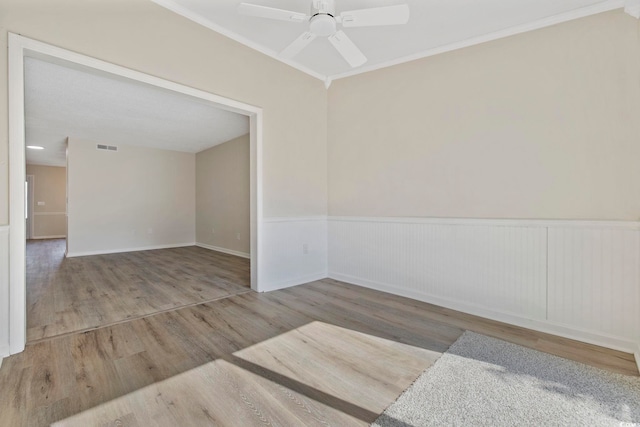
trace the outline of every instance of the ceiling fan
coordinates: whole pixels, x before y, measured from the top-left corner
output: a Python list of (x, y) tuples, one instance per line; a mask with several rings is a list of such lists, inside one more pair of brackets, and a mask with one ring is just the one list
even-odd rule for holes
[(357, 46), (351, 41), (343, 31), (338, 29), (338, 23), (344, 28), (407, 24), (409, 17), (409, 8), (407, 4), (345, 11), (337, 15), (335, 9), (335, 0), (311, 0), (311, 11), (309, 15), (303, 13), (247, 3), (241, 3), (238, 8), (239, 13), (246, 15), (270, 19), (301, 23), (308, 23), (308, 30), (301, 35), (279, 54), (285, 58), (293, 58), (317, 37), (327, 37), (329, 41), (347, 62), (354, 68), (362, 65), (368, 60)]

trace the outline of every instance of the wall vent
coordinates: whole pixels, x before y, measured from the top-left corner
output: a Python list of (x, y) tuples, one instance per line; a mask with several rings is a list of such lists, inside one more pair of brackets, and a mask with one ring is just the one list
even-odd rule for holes
[(100, 150), (114, 151), (118, 151), (118, 147), (116, 146), (112, 146), (100, 144), (97, 144), (97, 149)]

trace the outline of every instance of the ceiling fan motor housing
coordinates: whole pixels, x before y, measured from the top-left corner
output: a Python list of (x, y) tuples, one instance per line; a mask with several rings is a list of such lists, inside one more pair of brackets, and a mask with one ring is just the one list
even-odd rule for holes
[(311, 7), (310, 31), (316, 35), (326, 37), (335, 34), (337, 30), (337, 23), (335, 17), (335, 4), (334, 0), (313, 0)]

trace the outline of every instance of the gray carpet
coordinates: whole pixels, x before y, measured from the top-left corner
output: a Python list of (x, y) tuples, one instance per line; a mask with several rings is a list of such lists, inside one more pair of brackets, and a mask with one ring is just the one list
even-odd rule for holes
[(423, 373), (372, 425), (382, 427), (457, 426), (640, 426), (640, 378), (611, 373), (575, 362), (467, 331), (434, 365)]

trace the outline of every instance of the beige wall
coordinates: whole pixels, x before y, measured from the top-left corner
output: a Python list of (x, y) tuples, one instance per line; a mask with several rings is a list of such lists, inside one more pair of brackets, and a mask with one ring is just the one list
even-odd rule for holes
[[(264, 213), (265, 217), (317, 215), (326, 214), (327, 192), (326, 169), (326, 93), (322, 82), (175, 14), (147, 0), (110, 1), (60, 0), (2, 0), (0, 4), (0, 46), (7, 47), (7, 30), (12, 32), (166, 79), (261, 107), (264, 111)], [(0, 209), (0, 224), (6, 224), (8, 219), (8, 179), (7, 84), (0, 84)], [(0, 81), (7, 82), (7, 57), (4, 53), (0, 58)]]
[[(250, 140), (248, 134), (196, 154), (196, 242), (247, 254), (250, 254)], [(239, 232), (240, 239), (236, 238)]]
[(590, 17), (334, 82), (329, 91), (329, 134), (328, 138), (329, 210), (331, 215), (362, 216), (607, 219), (640, 220), (640, 22), (619, 10)]
[[(35, 165), (26, 165), (26, 171), (27, 175), (34, 175), (34, 198), (33, 233), (32, 238), (37, 238), (57, 236), (66, 236), (66, 168), (62, 167)], [(44, 202), (44, 205), (38, 205), (38, 202)]]
[[(329, 105), (321, 82), (176, 15), (148, 1), (7, 0), (0, 3), (0, 45), (7, 46), (7, 30), (177, 82), (265, 108), (264, 185), (265, 217), (319, 215), (327, 212), (327, 169), (331, 176), (330, 212), (334, 215), (399, 215), (422, 216), (638, 219), (640, 215), (638, 152), (639, 74), (638, 21), (619, 10), (334, 82), (329, 92)], [(0, 222), (8, 222), (8, 177), (7, 86), (0, 85), (0, 170)], [(6, 55), (0, 55), (0, 80), (6, 81)], [(327, 168), (327, 128), (330, 148)]]
[(69, 211), (68, 250), (71, 255), (108, 252), (151, 247), (191, 244), (195, 243), (195, 154), (130, 146), (109, 142), (118, 146), (118, 152), (96, 150), (96, 143), (68, 138), (68, 185)]

